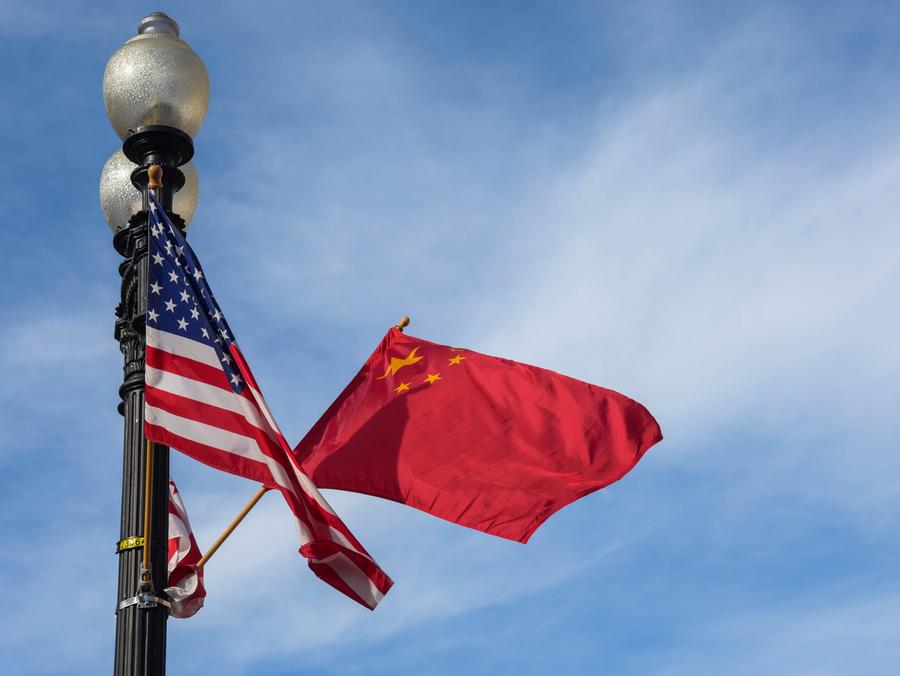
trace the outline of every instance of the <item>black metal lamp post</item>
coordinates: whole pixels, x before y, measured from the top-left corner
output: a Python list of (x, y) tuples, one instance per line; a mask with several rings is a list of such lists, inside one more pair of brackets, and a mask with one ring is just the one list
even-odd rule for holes
[[(113, 54), (105, 69), (103, 89), (105, 106), (113, 126), (123, 143), (122, 151), (114, 153), (104, 168), (100, 185), (101, 207), (114, 234), (113, 245), (124, 258), (118, 269), (122, 277), (121, 301), (116, 310), (115, 337), (124, 356), (124, 380), (118, 392), (122, 400), (118, 408), (124, 419), (124, 451), (120, 540), (118, 544), (119, 576), (116, 612), (115, 676), (159, 676), (165, 674), (167, 604), (166, 587), (169, 449), (156, 445), (150, 454), (143, 433), (145, 322), (147, 299), (147, 200), (150, 165), (161, 166), (162, 187), (158, 189), (159, 200), (174, 222), (185, 230), (197, 204), (197, 174), (188, 163), (193, 154), (192, 136), (198, 131), (208, 108), (209, 82), (204, 64), (180, 37), (178, 25), (165, 14), (155, 13), (139, 21), (138, 33)], [(149, 570), (143, 569), (144, 538), (149, 538)], [(145, 504), (149, 505), (151, 529), (144, 533)], [(187, 221), (173, 212), (177, 209), (187, 217)]]

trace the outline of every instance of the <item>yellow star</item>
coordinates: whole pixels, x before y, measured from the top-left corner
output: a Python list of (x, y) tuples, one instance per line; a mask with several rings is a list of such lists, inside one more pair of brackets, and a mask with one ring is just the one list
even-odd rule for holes
[(453, 358), (449, 359), (449, 365), (455, 365), (460, 364), (461, 360), (466, 359), (460, 355), (455, 355)]
[(443, 379), (440, 377), (440, 373), (435, 373), (437, 374), (428, 374), (425, 379), (429, 384), (433, 384), (437, 381)]
[(384, 375), (375, 379), (384, 379), (389, 374), (393, 376), (402, 368), (416, 363), (425, 357), (420, 356), (416, 356), (420, 346), (415, 346), (405, 358), (392, 357)]
[(395, 387), (394, 391), (398, 394), (399, 394), (410, 389), (410, 385), (408, 383), (402, 382), (401, 383), (396, 389)]

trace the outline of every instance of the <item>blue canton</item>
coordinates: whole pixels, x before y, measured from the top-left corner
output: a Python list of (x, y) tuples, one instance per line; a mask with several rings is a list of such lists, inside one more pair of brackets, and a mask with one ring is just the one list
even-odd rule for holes
[(178, 228), (171, 221), (152, 193), (149, 197), (149, 260), (147, 315), (147, 325), (163, 331), (190, 339), (214, 348), (227, 378), (236, 394), (242, 392), (245, 386), (228, 347), (235, 339), (208, 285), (199, 261)]

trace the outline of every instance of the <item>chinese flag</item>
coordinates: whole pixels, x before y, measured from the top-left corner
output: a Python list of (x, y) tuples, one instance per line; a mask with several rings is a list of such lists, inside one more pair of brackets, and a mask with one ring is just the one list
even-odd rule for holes
[(618, 393), (530, 365), (428, 342), (405, 334), (395, 328), (391, 329), (351, 382), (295, 449), (303, 467), (318, 487), (353, 491), (396, 501), (459, 524), (524, 543), (549, 516), (572, 501), (621, 479), (662, 436), (657, 422), (642, 405)]

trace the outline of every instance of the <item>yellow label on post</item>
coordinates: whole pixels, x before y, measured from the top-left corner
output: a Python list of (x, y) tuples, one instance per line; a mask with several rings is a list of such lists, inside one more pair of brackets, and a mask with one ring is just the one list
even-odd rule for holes
[(144, 543), (144, 536), (136, 536), (132, 537), (126, 538), (118, 542), (117, 549), (117, 553), (127, 550), (143, 547)]

